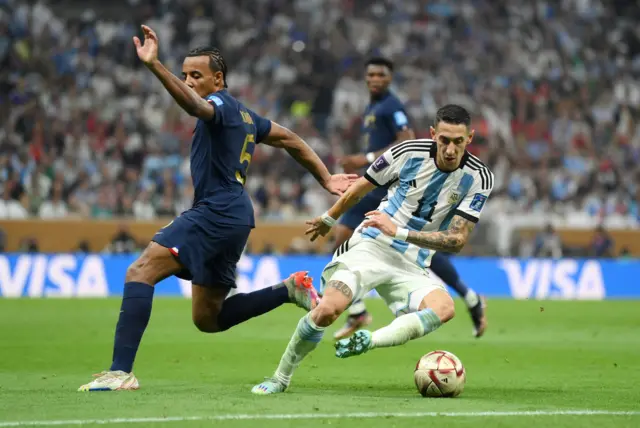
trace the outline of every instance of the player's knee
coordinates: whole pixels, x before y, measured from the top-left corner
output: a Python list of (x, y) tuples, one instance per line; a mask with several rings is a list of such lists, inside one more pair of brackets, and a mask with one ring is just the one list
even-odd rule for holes
[(222, 330), (214, 318), (205, 316), (195, 315), (193, 317), (193, 322), (196, 327), (200, 332), (207, 333), (216, 333), (222, 331)]
[(454, 318), (455, 314), (455, 305), (453, 300), (448, 294), (440, 296), (432, 296), (431, 294), (425, 297), (420, 305), (420, 309), (430, 308), (439, 318), (443, 324), (449, 321)]
[(455, 305), (452, 299), (450, 297), (447, 299), (443, 299), (436, 304), (436, 308), (434, 311), (438, 315), (440, 319), (443, 324), (449, 321), (454, 318), (455, 314)]
[(313, 311), (311, 315), (312, 319), (316, 325), (322, 327), (326, 327), (330, 325), (337, 320), (344, 310), (344, 308), (330, 302), (326, 302), (322, 299), (321, 302)]
[(146, 267), (148, 263), (143, 256), (141, 256), (133, 262), (127, 269), (125, 279), (126, 282), (146, 282), (147, 279), (145, 273)]
[(127, 282), (141, 282), (153, 286), (161, 280), (179, 271), (179, 264), (168, 251), (166, 248), (162, 247), (152, 241), (143, 252), (127, 269), (125, 280)]

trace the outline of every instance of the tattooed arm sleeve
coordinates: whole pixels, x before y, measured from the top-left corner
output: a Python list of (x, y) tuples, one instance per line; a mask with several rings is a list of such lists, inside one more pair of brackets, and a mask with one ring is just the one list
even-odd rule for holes
[(456, 214), (453, 218), (448, 229), (444, 231), (434, 232), (425, 232), (409, 231), (407, 242), (414, 244), (421, 247), (443, 252), (458, 253), (465, 245), (471, 232), (474, 229), (475, 223)]

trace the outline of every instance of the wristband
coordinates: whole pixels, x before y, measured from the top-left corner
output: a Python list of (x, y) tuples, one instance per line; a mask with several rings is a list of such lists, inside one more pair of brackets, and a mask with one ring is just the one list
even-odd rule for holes
[(370, 152), (366, 154), (366, 159), (369, 164), (372, 164), (376, 159), (375, 153), (374, 152)]
[(408, 229), (404, 228), (397, 228), (396, 234), (395, 235), (395, 239), (402, 241), (406, 241), (408, 237), (409, 231)]
[(321, 215), (321, 219), (324, 224), (330, 227), (333, 227), (336, 223), (338, 221), (330, 216), (329, 216), (328, 212), (325, 212), (325, 213)]

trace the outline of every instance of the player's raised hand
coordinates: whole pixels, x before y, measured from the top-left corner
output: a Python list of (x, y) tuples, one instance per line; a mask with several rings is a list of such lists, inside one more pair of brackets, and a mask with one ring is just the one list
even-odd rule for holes
[(331, 193), (335, 195), (340, 196), (358, 179), (358, 174), (335, 174), (330, 177), (330, 179), (324, 184), (324, 188)]
[(389, 216), (385, 213), (375, 210), (376, 211), (371, 211), (365, 214), (365, 220), (363, 223), (363, 227), (374, 227), (378, 229), (387, 236), (396, 237), (397, 227), (391, 220)]
[(156, 33), (149, 27), (145, 25), (141, 26), (144, 36), (144, 40), (142, 43), (136, 35), (132, 38), (137, 51), (138, 56), (147, 66), (157, 60), (158, 56), (158, 39)]
[(330, 231), (331, 227), (326, 224), (322, 219), (322, 217), (317, 217), (312, 220), (306, 221), (306, 224), (310, 226), (305, 232), (305, 235), (310, 236), (311, 242), (315, 241), (319, 236), (324, 236)]

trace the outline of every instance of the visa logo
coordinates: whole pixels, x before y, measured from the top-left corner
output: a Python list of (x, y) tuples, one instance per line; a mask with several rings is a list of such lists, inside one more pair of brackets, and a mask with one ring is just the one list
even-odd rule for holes
[(517, 299), (567, 299), (590, 300), (601, 300), (605, 298), (605, 286), (600, 264), (595, 259), (583, 262), (569, 259), (565, 260), (537, 260), (521, 261), (514, 259), (502, 259), (498, 265), (506, 274), (512, 296)]
[(103, 259), (99, 256), (78, 257), (70, 254), (52, 255), (23, 255), (18, 257), (13, 266), (7, 257), (0, 255), (0, 297), (105, 297), (109, 294)]

